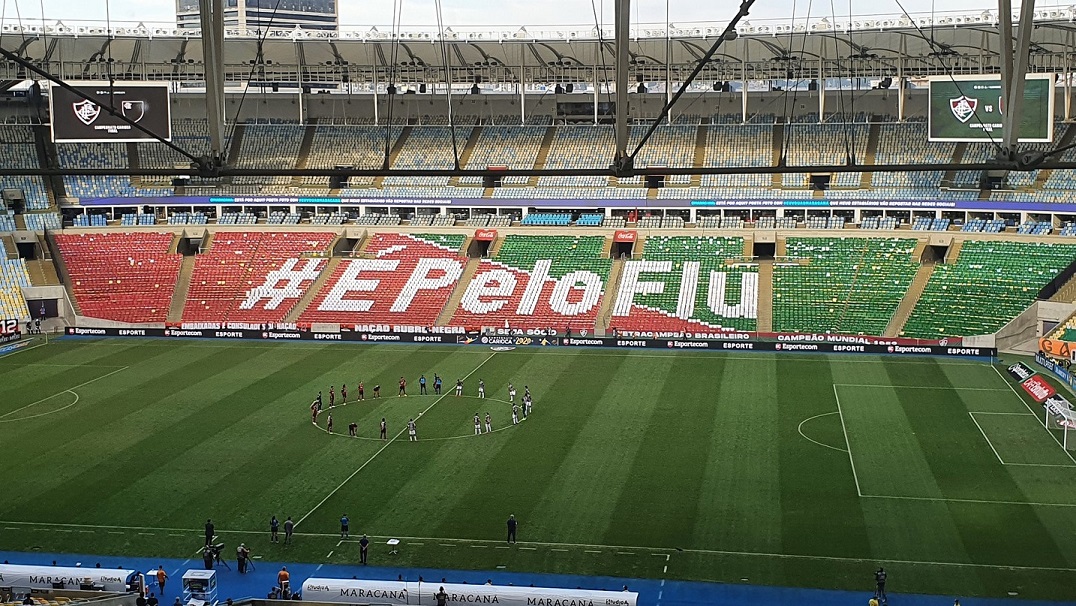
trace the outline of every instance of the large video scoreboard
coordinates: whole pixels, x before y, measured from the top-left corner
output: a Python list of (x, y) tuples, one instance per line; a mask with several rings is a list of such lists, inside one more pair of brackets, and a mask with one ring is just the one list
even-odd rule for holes
[[(1000, 75), (988, 76), (935, 76), (929, 80), (929, 141), (977, 142), (993, 140), (1000, 141), (1002, 134), (1002, 118), (1006, 109), (1003, 99)], [(1053, 142), (1054, 74), (1027, 74), (1017, 134), (1019, 142)]]

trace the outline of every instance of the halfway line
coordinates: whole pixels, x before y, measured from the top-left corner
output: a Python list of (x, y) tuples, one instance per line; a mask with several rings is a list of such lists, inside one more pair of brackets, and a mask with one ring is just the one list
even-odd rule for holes
[[(370, 463), (402, 435), (403, 435), (407, 428), (405, 426), (369, 458), (345, 479), (316, 505), (295, 523), (296, 528), (333, 496)], [(421, 417), (435, 406), (443, 399), (448, 396), (451, 389), (438, 398), (416, 417)], [(463, 378), (464, 381), (476, 372), (487, 362), (495, 356), (496, 352), (488, 357)]]

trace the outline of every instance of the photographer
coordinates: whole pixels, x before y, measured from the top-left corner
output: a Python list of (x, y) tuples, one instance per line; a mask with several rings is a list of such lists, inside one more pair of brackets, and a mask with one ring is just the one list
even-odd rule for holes
[(214, 558), (214, 553), (210, 545), (206, 545), (203, 550), (203, 558), (204, 568), (207, 570), (213, 570)]
[(237, 548), (236, 552), (238, 573), (245, 574), (247, 569), (248, 560), (250, 555), (250, 550), (242, 542)]

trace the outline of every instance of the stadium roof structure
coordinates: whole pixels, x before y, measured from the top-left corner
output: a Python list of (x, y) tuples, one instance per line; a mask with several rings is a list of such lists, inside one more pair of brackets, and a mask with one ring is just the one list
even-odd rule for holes
[[(831, 78), (878, 79), (903, 91), (906, 81), (931, 75), (1000, 74), (1007, 110), (998, 161), (960, 167), (968, 171), (1076, 167), (1076, 163), (1044, 162), (1061, 151), (1018, 154), (1015, 132), (1026, 72), (1057, 73), (1067, 93), (1071, 88), (1071, 65), (1076, 45), (1076, 7), (1034, 10), (1034, 0), (1025, 1), (1018, 13), (1011, 10), (1011, 0), (999, 0), (999, 11), (895, 16), (752, 23), (747, 17), (755, 0), (742, 0), (727, 24), (630, 26), (630, 0), (617, 0), (615, 28), (506, 29), (453, 28), (305, 30), (299, 28), (261, 31), (224, 29), (220, 0), (205, 0), (200, 6), (203, 31), (168, 26), (43, 23), (0, 24), (0, 79), (11, 81), (42, 77), (90, 101), (65, 80), (148, 80), (177, 82), (180, 91), (204, 86), (211, 139), (211, 155), (198, 158), (166, 141), (171, 148), (192, 160), (192, 174), (203, 176), (239, 175), (243, 172), (224, 165), (224, 94), (228, 85), (289, 83), (311, 93), (347, 84), (347, 92), (377, 92), (387, 84), (449, 83), (483, 88), (472, 92), (527, 93), (527, 84), (591, 83), (615, 96), (615, 106), (626, 107), (635, 82), (664, 81), (672, 96), (633, 151), (628, 150), (627, 111), (614, 112), (615, 154), (609, 169), (535, 169), (502, 171), (497, 175), (614, 175), (736, 173), (830, 171), (835, 172), (940, 170), (936, 164), (863, 166), (850, 159), (846, 165), (825, 167), (668, 167), (658, 171), (634, 168), (636, 154), (689, 85), (718, 87), (717, 82), (800, 81)], [(327, 175), (485, 176), (488, 171), (391, 169), (339, 170), (274, 169), (258, 172), (282, 176)], [(118, 116), (132, 127), (153, 134), (125, 117)]]
[[(227, 82), (247, 78), (252, 63), (258, 66), (257, 77), (296, 82), (300, 77), (318, 82), (339, 82), (345, 74), (350, 82), (446, 81), (440, 42), (448, 44), (451, 81), (470, 84), (476, 74), (491, 83), (612, 80), (614, 31), (611, 27), (521, 27), (509, 29), (420, 27), (404, 29), (371, 26), (328, 31), (294, 29), (258, 30), (226, 29), (223, 43)], [(882, 78), (888, 77), (994, 73), (1000, 72), (1002, 37), (996, 9), (977, 12), (949, 12), (932, 15), (895, 15), (847, 19), (822, 17), (799, 21), (740, 21), (735, 40), (726, 40), (700, 75), (701, 79), (732, 81), (816, 76)], [(0, 46), (65, 78), (196, 80), (204, 58), (199, 30), (181, 29), (172, 24), (117, 23), (9, 22), (0, 26)], [(665, 80), (667, 65), (672, 82), (679, 81), (697, 64), (726, 24), (693, 23), (685, 24), (637, 24), (630, 27), (628, 47), (632, 74), (651, 80)], [(1028, 71), (1070, 73), (1076, 48), (1076, 6), (1036, 10)], [(26, 72), (12, 62), (1, 62), (0, 77), (15, 80)]]

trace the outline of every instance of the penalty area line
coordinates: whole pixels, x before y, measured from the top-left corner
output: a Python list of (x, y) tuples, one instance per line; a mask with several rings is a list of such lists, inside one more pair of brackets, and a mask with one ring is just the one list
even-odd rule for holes
[[(300, 525), (346, 485), (352, 479), (391, 445), (401, 436), (407, 431), (406, 425), (379, 449), (364, 462), (310, 510), (294, 524), (297, 529)], [(449, 390), (439, 397), (425, 409), (416, 416), (416, 418), (421, 418), (441, 401), (448, 396), (451, 390)], [(494, 357), (496, 353), (491, 354), (465, 376), (461, 380), (466, 380), (481, 368), (486, 363)]]

